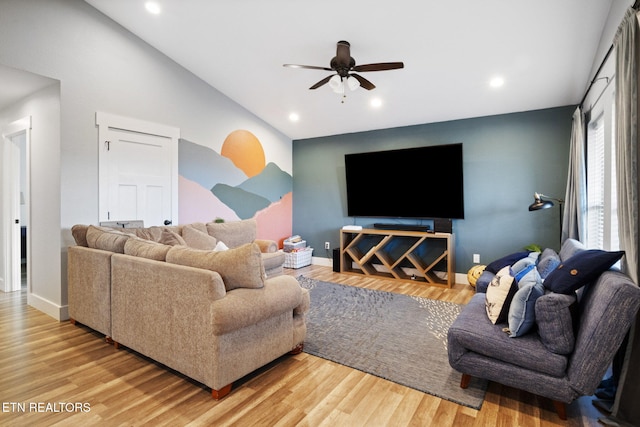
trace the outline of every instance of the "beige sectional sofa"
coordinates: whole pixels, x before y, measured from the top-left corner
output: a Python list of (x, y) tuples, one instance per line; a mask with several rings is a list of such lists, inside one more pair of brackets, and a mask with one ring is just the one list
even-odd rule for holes
[[(69, 314), (73, 323), (81, 323), (104, 334), (109, 340), (145, 355), (210, 387), (214, 398), (221, 398), (229, 392), (233, 382), (285, 354), (300, 352), (306, 335), (305, 315), (310, 304), (308, 291), (301, 287), (295, 278), (281, 274), (284, 257), (273, 242), (251, 240), (253, 220), (225, 223), (192, 224), (183, 226), (117, 230), (93, 226), (76, 225), (71, 229), (77, 244), (68, 249)], [(211, 250), (222, 241), (229, 250)], [(272, 274), (267, 274), (265, 266), (270, 261)], [(281, 254), (282, 260), (278, 268), (276, 261)]]

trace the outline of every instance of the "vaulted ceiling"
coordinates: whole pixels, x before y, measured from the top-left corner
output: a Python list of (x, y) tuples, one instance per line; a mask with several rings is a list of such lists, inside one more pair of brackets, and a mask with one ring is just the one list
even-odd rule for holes
[[(153, 15), (145, 7), (146, 0), (85, 0), (90, 4), (292, 139), (298, 139), (539, 109), (579, 103), (593, 75), (593, 65), (602, 54), (598, 48), (612, 4), (622, 2), (629, 7), (631, 0), (541, 0), (534, 2), (519, 0), (460, 0), (453, 2), (439, 0), (355, 1), (247, 0), (232, 1), (188, 0), (156, 0), (161, 12)], [(348, 40), (356, 64), (403, 61), (404, 69), (358, 73), (377, 87), (370, 91), (360, 88), (343, 96), (332, 91), (328, 84), (311, 91), (310, 86), (332, 73), (327, 71), (282, 67), (286, 63), (328, 67), (339, 40)], [(496, 76), (504, 80), (502, 87), (492, 88), (489, 83)], [(290, 113), (296, 113), (300, 120), (290, 121)], [(370, 104), (374, 98), (381, 102), (377, 108)]]

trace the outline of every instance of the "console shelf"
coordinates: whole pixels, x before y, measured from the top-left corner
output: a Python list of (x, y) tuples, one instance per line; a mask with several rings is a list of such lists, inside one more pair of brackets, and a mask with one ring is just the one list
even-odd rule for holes
[(417, 231), (378, 229), (346, 230), (342, 229), (340, 233), (340, 271), (346, 273), (382, 277), (404, 281), (421, 282), (432, 285), (450, 288), (455, 284), (454, 237), (453, 233), (432, 233)]

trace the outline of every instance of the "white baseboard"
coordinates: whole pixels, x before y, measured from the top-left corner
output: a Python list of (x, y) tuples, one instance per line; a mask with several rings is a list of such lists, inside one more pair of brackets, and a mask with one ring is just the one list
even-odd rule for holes
[(59, 321), (69, 320), (68, 305), (62, 306), (58, 305), (44, 298), (34, 294), (28, 292), (27, 297), (27, 304), (39, 310)]

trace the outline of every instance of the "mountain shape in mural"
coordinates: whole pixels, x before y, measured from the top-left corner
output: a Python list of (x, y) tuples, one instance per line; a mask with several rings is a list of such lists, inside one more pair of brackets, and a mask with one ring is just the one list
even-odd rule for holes
[(210, 189), (215, 185), (223, 182), (229, 185), (234, 186), (241, 184), (247, 179), (247, 175), (241, 170), (234, 165), (232, 161), (209, 148), (189, 141), (184, 139), (179, 139), (178, 150), (178, 168), (179, 174), (186, 178), (199, 184), (205, 188)]
[(267, 199), (271, 202), (275, 202), (279, 200), (286, 194), (292, 191), (292, 179), (291, 175), (283, 171), (275, 163), (268, 163), (262, 171), (257, 175), (248, 179), (237, 187), (251, 193), (259, 195)]
[(215, 185), (211, 190), (214, 195), (221, 201), (235, 211), (238, 216), (243, 219), (252, 218), (256, 212), (265, 208), (273, 202), (280, 200), (286, 194), (291, 192), (292, 186), (291, 176), (282, 170), (275, 164), (269, 163), (260, 174), (248, 179), (240, 185), (235, 187), (225, 184), (220, 183)]
[(215, 185), (210, 191), (222, 202), (234, 211), (240, 219), (246, 219), (253, 218), (256, 213), (257, 212), (268, 207), (271, 203), (269, 200), (261, 196), (244, 190), (238, 187), (234, 187), (221, 183)]

